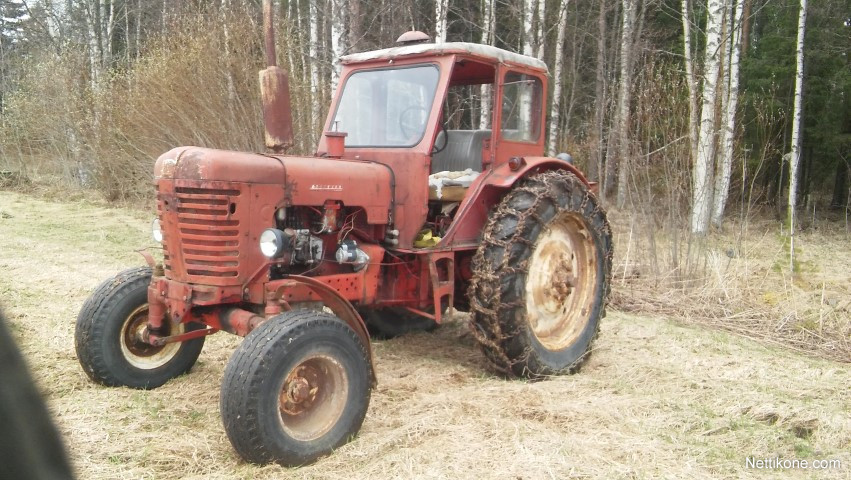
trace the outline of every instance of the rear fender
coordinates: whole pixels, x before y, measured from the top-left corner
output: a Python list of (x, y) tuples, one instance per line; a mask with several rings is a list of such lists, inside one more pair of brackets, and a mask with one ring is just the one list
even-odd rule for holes
[(537, 173), (553, 170), (565, 170), (574, 174), (593, 191), (596, 185), (588, 182), (582, 172), (573, 165), (557, 159), (548, 157), (521, 157), (519, 169), (512, 170), (507, 163), (500, 164), (478, 176), (472, 184), (460, 206), (452, 224), (437, 247), (453, 248), (474, 247), (478, 246), (483, 228), (493, 207), (498, 204), (516, 182), (524, 178)]

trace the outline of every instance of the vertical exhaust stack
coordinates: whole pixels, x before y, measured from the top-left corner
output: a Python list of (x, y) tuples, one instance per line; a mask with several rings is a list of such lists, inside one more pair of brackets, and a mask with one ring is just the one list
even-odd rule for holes
[(287, 71), (277, 66), (277, 62), (274, 31), (272, 0), (264, 0), (263, 5), (265, 41), (265, 49), (267, 64), (267, 68), (259, 72), (260, 87), (263, 111), (265, 134), (265, 145), (268, 150), (275, 153), (280, 153), (285, 151), (293, 145), (293, 127), (288, 76)]

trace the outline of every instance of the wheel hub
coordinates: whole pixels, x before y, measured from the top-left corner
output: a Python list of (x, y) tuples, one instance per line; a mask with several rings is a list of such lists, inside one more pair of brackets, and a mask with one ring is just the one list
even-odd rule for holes
[(335, 359), (327, 356), (317, 355), (304, 360), (289, 372), (282, 384), (278, 400), (282, 426), (292, 437), (306, 441), (318, 438), (330, 430), (343, 413), (348, 394), (348, 379), (342, 365)]
[(285, 413), (291, 415), (297, 415), (308, 409), (312, 405), (316, 398), (320, 388), (322, 372), (317, 371), (315, 368), (302, 364), (291, 372), (286, 381), (280, 396), (280, 400), (281, 410)]
[[(127, 361), (136, 368), (145, 369), (154, 369), (166, 364), (176, 355), (180, 347), (180, 343), (173, 343), (160, 346), (154, 346), (146, 341), (147, 335), (148, 307), (145, 303), (130, 313), (125, 321), (120, 334), (120, 344), (122, 353)], [(165, 322), (163, 329), (165, 335), (185, 333), (185, 324), (173, 325), (169, 322)]]
[(598, 259), (593, 239), (582, 217), (567, 211), (551, 221), (536, 242), (529, 263), (526, 286), (526, 308), (527, 318), (533, 334), (547, 349), (555, 351), (570, 347), (581, 333), (589, 320), (589, 314), (595, 298), (594, 278)]

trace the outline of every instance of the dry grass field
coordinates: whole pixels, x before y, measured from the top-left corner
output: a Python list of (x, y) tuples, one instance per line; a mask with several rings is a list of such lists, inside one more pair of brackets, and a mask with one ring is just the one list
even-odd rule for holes
[[(579, 374), (540, 382), (507, 381), (488, 372), (484, 359), (466, 332), (465, 318), (460, 314), (435, 332), (375, 343), (379, 383), (359, 438), (311, 466), (290, 470), (275, 466), (259, 467), (241, 462), (229, 445), (218, 415), (218, 389), (225, 364), (240, 339), (222, 333), (210, 337), (193, 372), (153, 391), (106, 388), (90, 383), (74, 357), (73, 330), (78, 309), (96, 285), (119, 270), (143, 263), (135, 249), (153, 244), (148, 234), (150, 215), (144, 211), (109, 207), (87, 198), (44, 200), (18, 193), (0, 192), (0, 302), (60, 429), (80, 479), (485, 478), (515, 479), (566, 478), (632, 479), (637, 478), (851, 478), (851, 368), (841, 360), (842, 340), (827, 350), (793, 344), (791, 348), (729, 332), (739, 323), (741, 333), (748, 333), (755, 318), (771, 317), (751, 304), (717, 317), (724, 330), (688, 321), (663, 302), (659, 309), (671, 316), (636, 314), (640, 307), (628, 301), (634, 274), (624, 257), (624, 238), (617, 239), (621, 281), (616, 286), (617, 305), (634, 313), (610, 310), (588, 365)], [(849, 248), (847, 238), (817, 249), (822, 258), (805, 258), (809, 287), (780, 288), (773, 297), (768, 279), (780, 241), (751, 236), (766, 243), (751, 250), (767, 257), (754, 278), (769, 286), (746, 295), (772, 308), (799, 297), (806, 298), (796, 319), (812, 320), (817, 334), (819, 322), (847, 322)], [(746, 457), (835, 461), (829, 469), (749, 469)], [(698, 300), (745, 295), (719, 273), (719, 287)], [(802, 236), (802, 256), (813, 255), (817, 247)], [(827, 274), (833, 283), (818, 280)]]

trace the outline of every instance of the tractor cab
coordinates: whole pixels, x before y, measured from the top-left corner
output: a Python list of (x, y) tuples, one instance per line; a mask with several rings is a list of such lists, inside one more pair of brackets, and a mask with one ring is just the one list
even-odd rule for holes
[(490, 46), (459, 42), (437, 44), (419, 43), (345, 56), (341, 60), (344, 70), (317, 149), (319, 155), (377, 162), (391, 167), (396, 179), (393, 218), (399, 231), (399, 248), (448, 247), (474, 247), (478, 242), (479, 228), (465, 230), (462, 225), (453, 225), (458, 213), (469, 210), (482, 221), (488, 212), (472, 201), (482, 195), (494, 195), (479, 188), (493, 183), (483, 181), (494, 174), (508, 176), (524, 167), (524, 156), (541, 157), (544, 152), (543, 108), (547, 69), (542, 61)]

